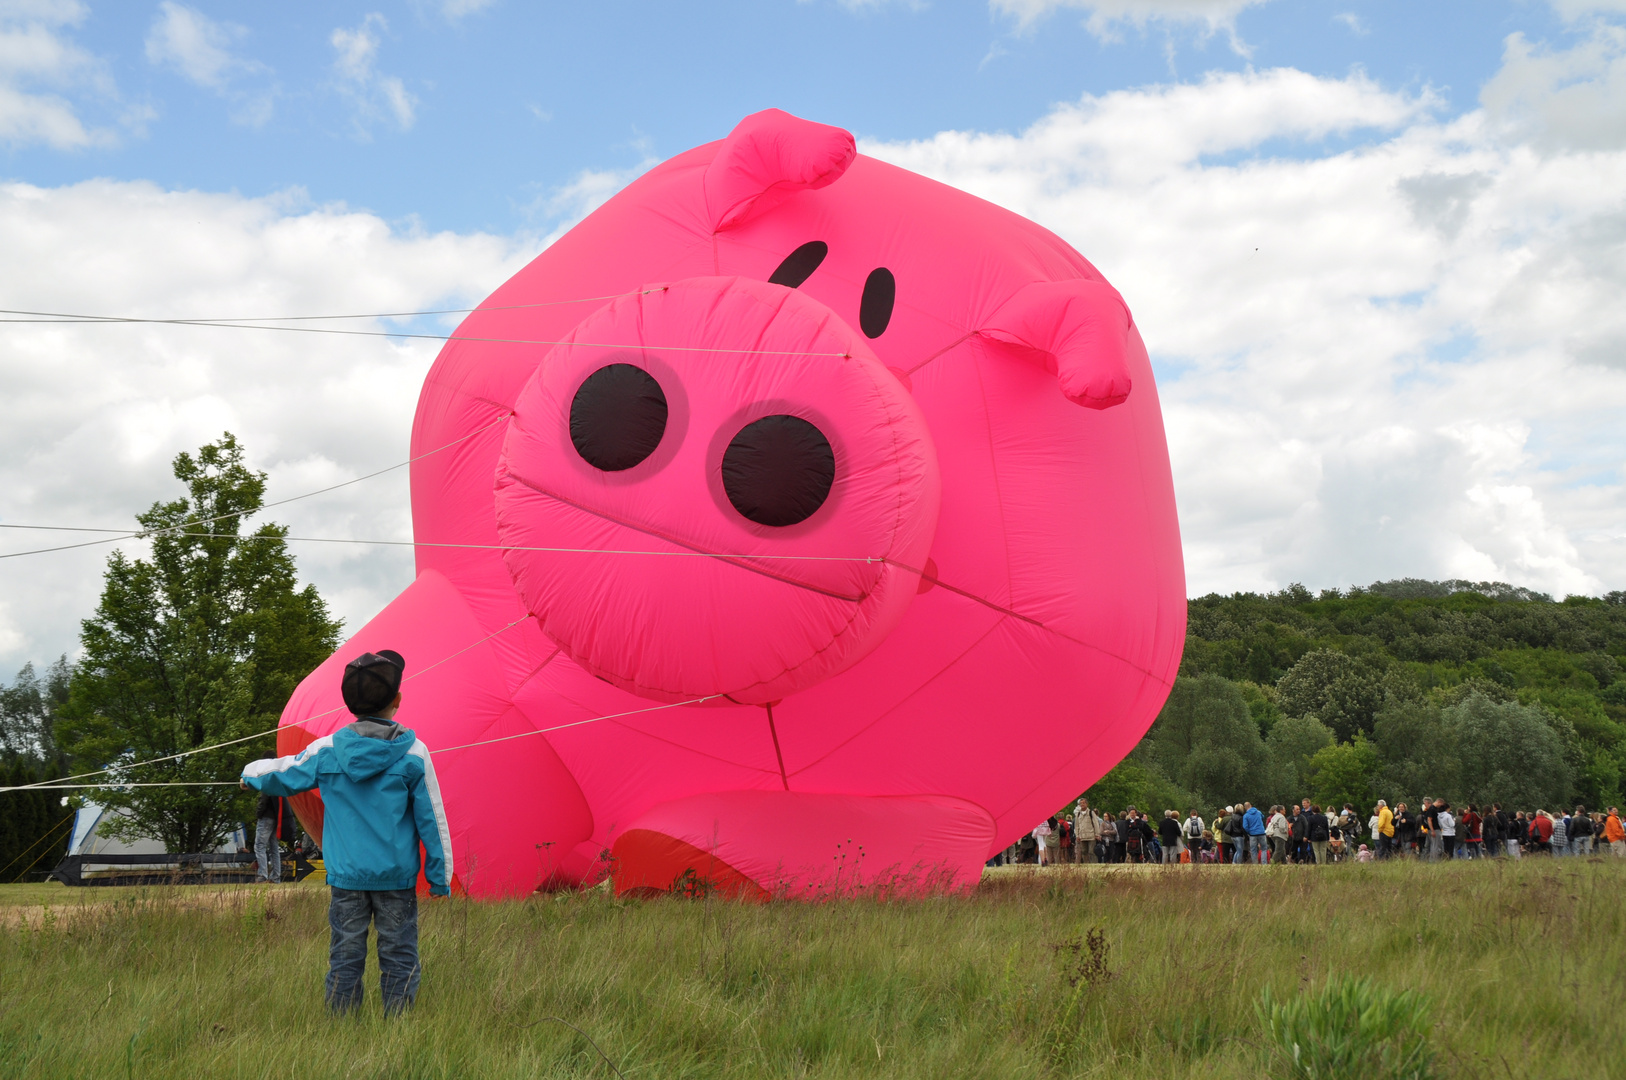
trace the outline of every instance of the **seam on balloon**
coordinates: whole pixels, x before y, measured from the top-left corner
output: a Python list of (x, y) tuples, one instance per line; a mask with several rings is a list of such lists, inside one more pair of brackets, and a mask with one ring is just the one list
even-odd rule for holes
[[(1103, 726), (1073, 755), (1063, 762), (1050, 774), (1042, 778), (1041, 783), (1034, 785), (1032, 790), (1037, 790), (1043, 786), (1043, 782), (1064, 772), (1072, 763), (1091, 751), (1095, 746), (1111, 732), (1111, 728)], [(1016, 806), (1020, 799), (1007, 805), (1005, 810), (994, 816), (997, 832), (1000, 819), (1011, 812), (1011, 808)], [(1148, 672), (1147, 677), (1166, 686), (1171, 685)]]
[(1007, 595), (1014, 597), (1015, 593), (1012, 571), (1008, 528), (1009, 516), (1005, 502), (992, 429), (992, 419), (993, 411), (987, 396), (982, 363), (978, 362), (988, 356), (984, 349), (979, 355), (973, 357), (972, 370), (983, 409), (983, 423), (990, 463), (990, 476), (995, 494), (995, 504), (999, 509), (1001, 521), (1000, 535), (1004, 548), (1004, 575), (1006, 579)]
[[(727, 555), (706, 552), (690, 543), (651, 528), (620, 519), (595, 508), (588, 507), (537, 484), (507, 468), (504, 474), (539, 494), (613, 524), (642, 533), (687, 549), (695, 553), (714, 558), (723, 563), (744, 569), (783, 583), (860, 606), (873, 593), (873, 588), (854, 596), (835, 592), (809, 583), (798, 581), (776, 572), (749, 564), (747, 560), (773, 556)], [(495, 545), (506, 549), (510, 545)]]
[(765, 703), (764, 707), (770, 734), (783, 787), (786, 792), (790, 791), (782, 750), (773, 717), (772, 703)]
[(805, 765), (792, 771), (788, 775), (799, 775), (817, 766), (872, 729), (923, 692), (945, 674), (956, 666), (1002, 624), (1005, 620), (1001, 618), (995, 620), (984, 632), (980, 634), (957, 655), (926, 680), (892, 706)]
[(951, 343), (938, 350), (911, 368), (906, 369), (906, 374), (912, 375), (939, 357), (951, 351), (980, 333), (974, 330), (966, 333)]
[(523, 688), (558, 656), (563, 652), (562, 646), (556, 646), (555, 650), (529, 673), (521, 681), (510, 694), (511, 698), (516, 697)]
[[(871, 393), (886, 420), (886, 426), (892, 445), (891, 459), (895, 470), (895, 482), (892, 486), (897, 493), (893, 527), (888, 530), (887, 549), (881, 556), (881, 561), (887, 561), (896, 544), (905, 515), (903, 474), (897, 428), (901, 418), (894, 416), (877, 378), (863, 364), (859, 369), (869, 380)], [(936, 521), (933, 525), (934, 533)]]
[(900, 563), (895, 560), (886, 559), (889, 564), (914, 574), (945, 589), (1011, 617), (1120, 662), (1164, 685), (1173, 686), (1152, 671), (1119, 654), (1095, 644), (1085, 641), (1045, 623), (1038, 619), (985, 599), (975, 594), (942, 581), (933, 576)]
[[(686, 753), (692, 754), (749, 772), (759, 772), (773, 776), (773, 769), (736, 761), (692, 747), (635, 727), (617, 717), (609, 720), (611, 725), (619, 727), (635, 736), (648, 738), (673, 747)], [(594, 711), (579, 700), (561, 691), (556, 691), (560, 699), (585, 712)], [(555, 745), (555, 753), (560, 750)], [(553, 741), (549, 740), (551, 746)]]

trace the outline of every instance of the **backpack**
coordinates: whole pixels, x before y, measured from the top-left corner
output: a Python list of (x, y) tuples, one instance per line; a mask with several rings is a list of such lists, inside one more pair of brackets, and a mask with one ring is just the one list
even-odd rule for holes
[(1202, 827), (1199, 819), (1193, 817), (1187, 820), (1185, 827), (1184, 832), (1187, 837), (1193, 839), (1200, 839), (1202, 832)]
[(1313, 842), (1326, 842), (1329, 838), (1329, 828), (1325, 815), (1312, 815), (1309, 825), (1309, 840)]

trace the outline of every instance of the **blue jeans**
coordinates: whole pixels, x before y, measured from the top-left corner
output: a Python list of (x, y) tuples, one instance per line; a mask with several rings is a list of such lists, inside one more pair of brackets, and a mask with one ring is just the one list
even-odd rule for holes
[(366, 960), (369, 923), (377, 925), (380, 986), (386, 1016), (411, 1008), (417, 993), (421, 971), (418, 948), (417, 902), (415, 889), (379, 891), (332, 888), (330, 906), (330, 969), (326, 982), (326, 1002), (337, 1013), (344, 1013), (360, 1006)]
[(1233, 863), (1242, 864), (1248, 862), (1248, 849), (1249, 837), (1245, 834), (1233, 837), (1234, 853)]
[(276, 820), (272, 818), (259, 818), (256, 822), (254, 849), (256, 859), (258, 880), (280, 883), (282, 867), (281, 851), (276, 832)]

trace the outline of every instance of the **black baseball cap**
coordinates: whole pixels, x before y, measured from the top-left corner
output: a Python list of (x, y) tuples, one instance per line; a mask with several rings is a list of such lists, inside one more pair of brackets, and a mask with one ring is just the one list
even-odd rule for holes
[(400, 653), (386, 649), (375, 653), (364, 653), (347, 664), (342, 680), (341, 691), (345, 706), (354, 714), (361, 715), (380, 711), (388, 707), (398, 693), (403, 676), (405, 663)]

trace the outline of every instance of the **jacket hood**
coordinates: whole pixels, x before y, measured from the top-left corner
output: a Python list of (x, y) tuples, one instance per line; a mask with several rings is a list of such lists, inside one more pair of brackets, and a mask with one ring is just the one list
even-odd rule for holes
[(416, 740), (412, 730), (390, 725), (398, 729), (394, 737), (388, 739), (355, 730), (364, 721), (344, 727), (334, 734), (332, 748), (346, 777), (353, 782), (365, 781), (382, 773), (406, 755)]

